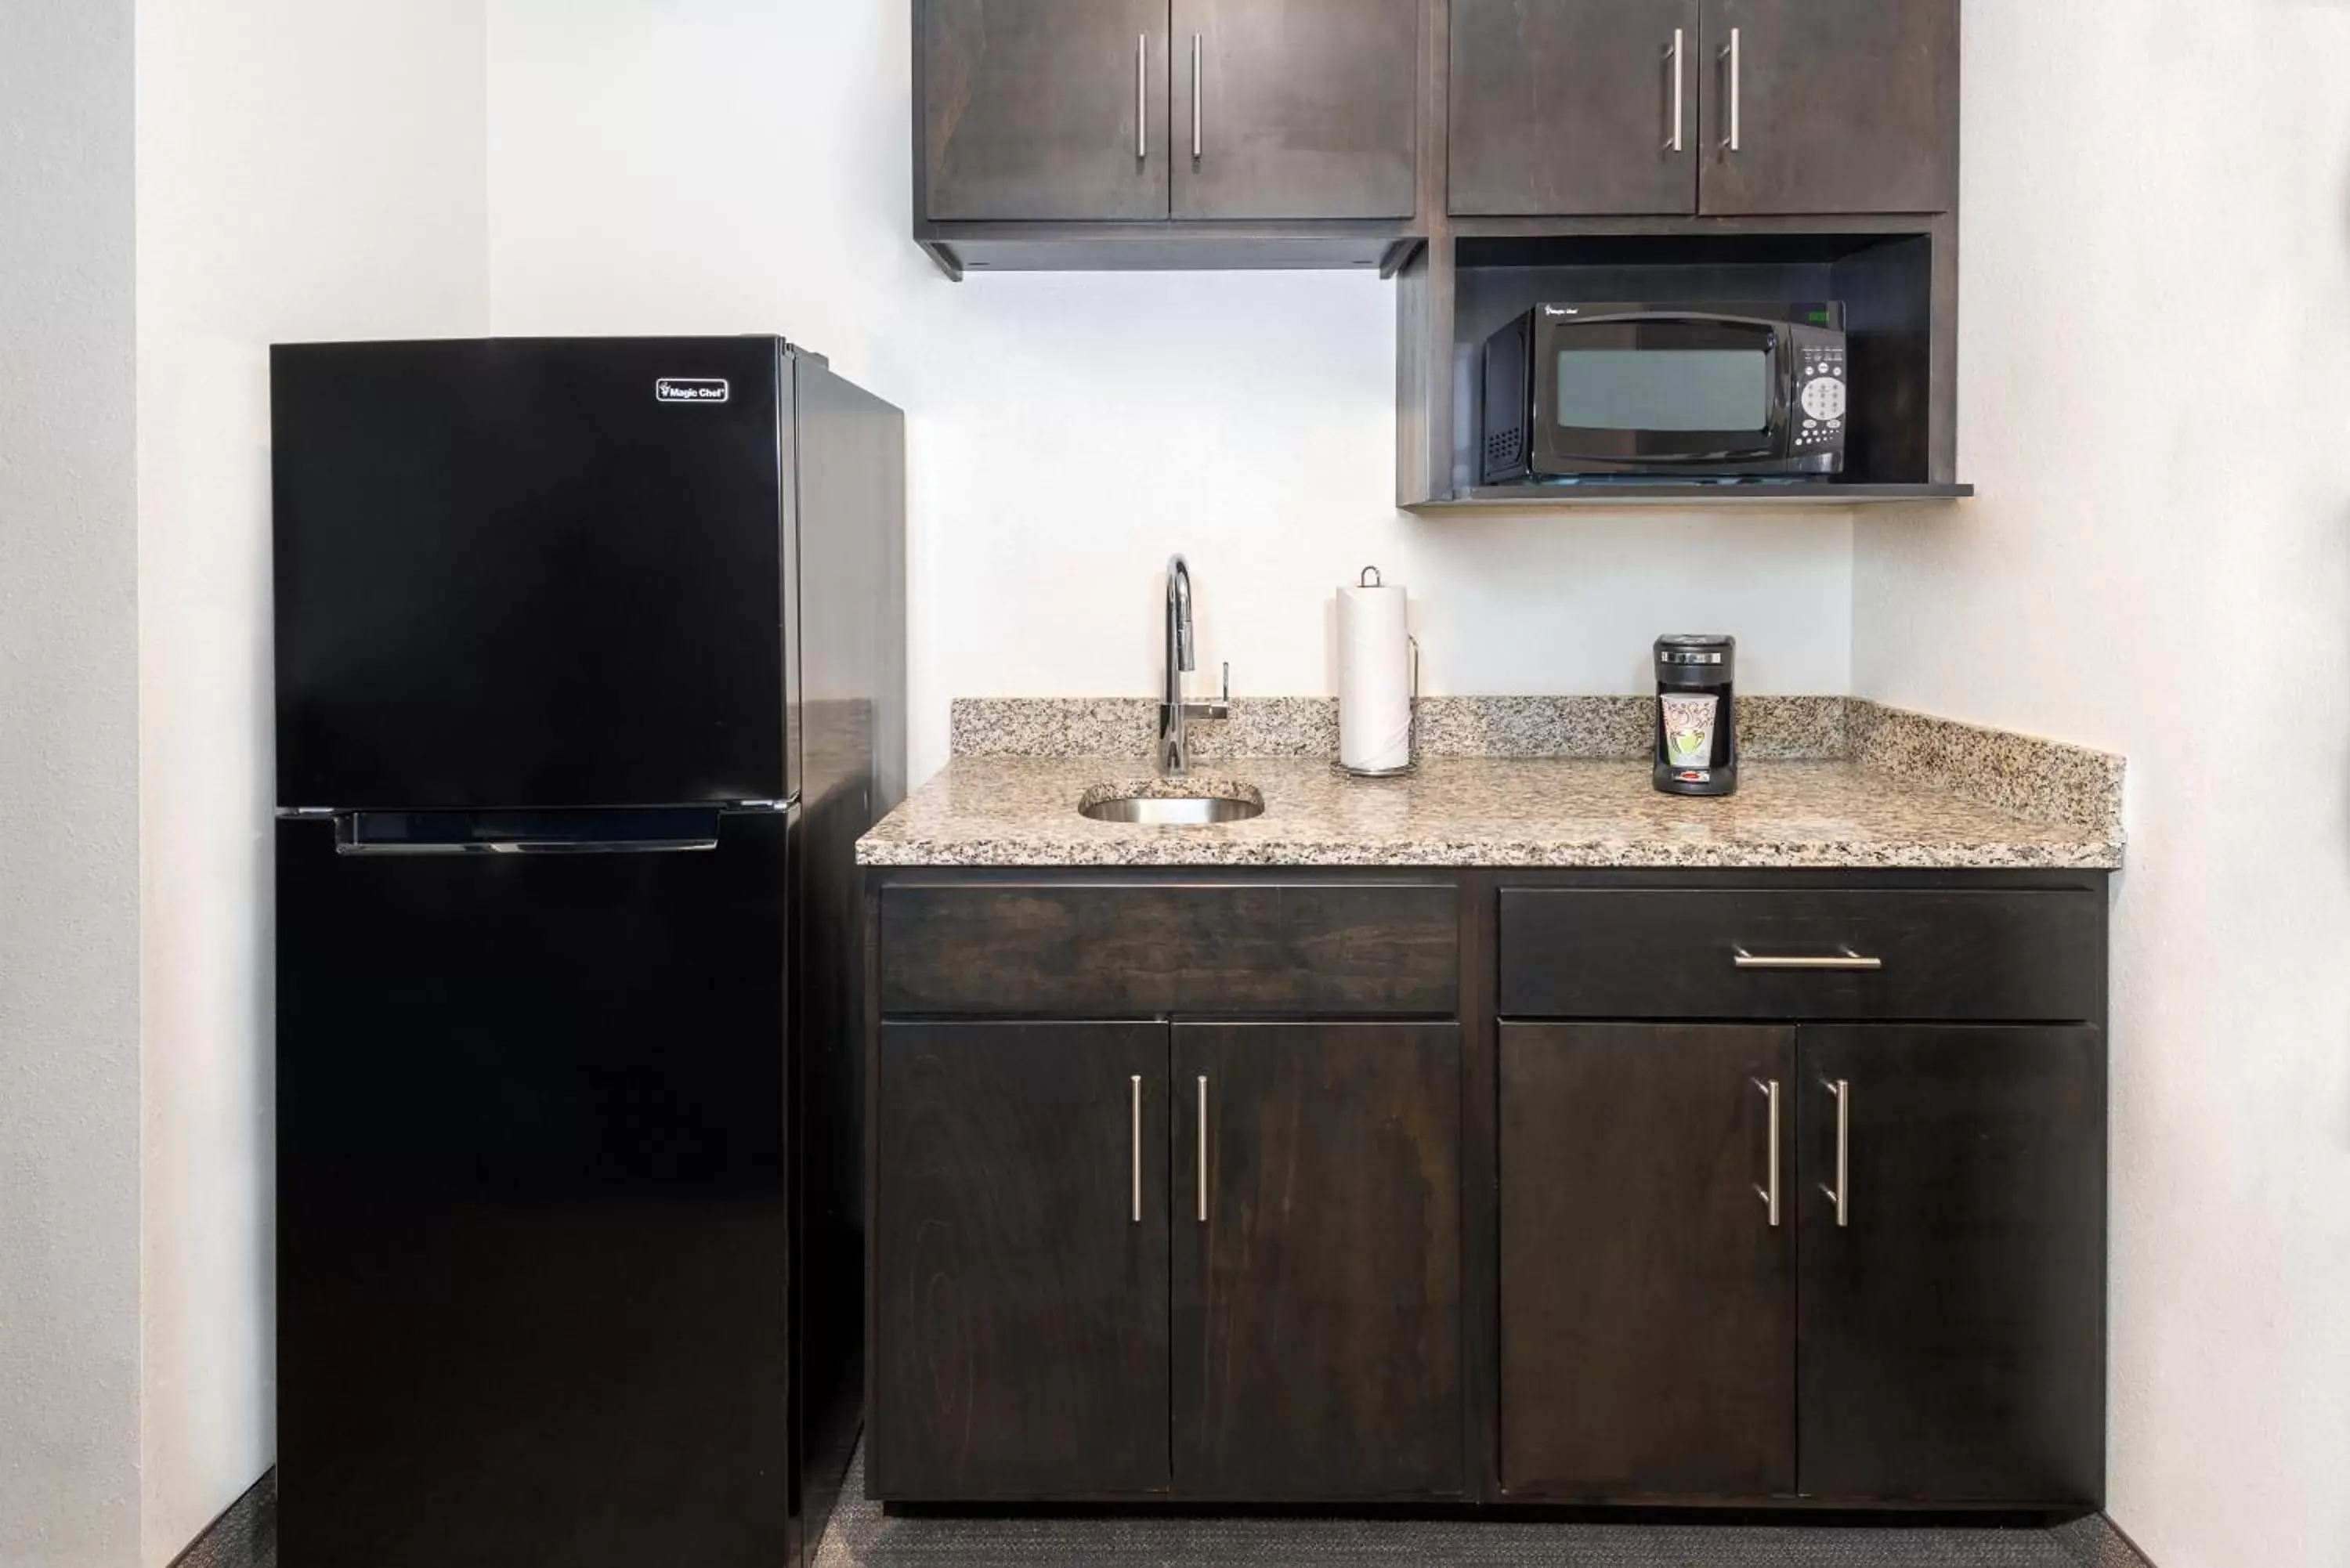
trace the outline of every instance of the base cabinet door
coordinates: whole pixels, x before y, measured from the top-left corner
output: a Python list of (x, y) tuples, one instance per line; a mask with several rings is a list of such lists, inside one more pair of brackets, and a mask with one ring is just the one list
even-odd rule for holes
[(873, 1427), (876, 1494), (889, 1498), (979, 1500), (1163, 1493), (1169, 1480), (1168, 1202), (1165, 1085), (1168, 1032), (1164, 1023), (884, 1023), (879, 1034)]
[(2095, 1504), (2102, 1500), (2105, 1272), (2105, 1069), (2101, 1033), (2093, 1027), (1887, 1025), (1804, 1028), (1800, 1038), (1799, 1440), (1802, 1492), (1823, 1499)]
[(1463, 1490), (1459, 1026), (1435, 1023), (1178, 1025), (1173, 1029), (1174, 1486), (1181, 1497), (1304, 1501), (1458, 1496)]
[(1510, 1498), (1599, 1501), (1793, 1494), (1795, 1486), (1794, 1109), (1794, 1029), (1772, 1026), (1503, 1023), (1500, 1032), (1501, 1464)]

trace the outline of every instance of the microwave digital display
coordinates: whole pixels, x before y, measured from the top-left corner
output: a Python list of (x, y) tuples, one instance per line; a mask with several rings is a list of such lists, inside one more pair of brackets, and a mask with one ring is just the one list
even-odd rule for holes
[(1559, 426), (1583, 429), (1690, 431), (1762, 431), (1770, 420), (1772, 355), (1765, 349), (1717, 349), (1567, 348), (1558, 352), (1554, 415)]

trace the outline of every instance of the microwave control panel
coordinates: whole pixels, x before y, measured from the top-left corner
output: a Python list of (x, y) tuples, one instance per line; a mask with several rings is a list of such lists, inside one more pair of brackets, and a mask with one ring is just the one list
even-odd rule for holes
[(1843, 348), (1805, 343), (1800, 351), (1797, 428), (1793, 431), (1797, 452), (1823, 450), (1842, 443), (1848, 400), (1846, 352)]

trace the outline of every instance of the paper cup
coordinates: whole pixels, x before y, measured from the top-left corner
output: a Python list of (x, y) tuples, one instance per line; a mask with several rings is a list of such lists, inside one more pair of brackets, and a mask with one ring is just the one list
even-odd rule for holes
[(1719, 700), (1712, 695), (1659, 694), (1668, 763), (1674, 768), (1703, 768), (1711, 764)]

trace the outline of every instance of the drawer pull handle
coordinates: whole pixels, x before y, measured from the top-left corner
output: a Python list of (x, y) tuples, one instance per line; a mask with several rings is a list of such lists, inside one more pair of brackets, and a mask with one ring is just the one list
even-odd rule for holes
[(1209, 1220), (1209, 1077), (1201, 1074), (1197, 1079), (1198, 1112), (1197, 1117), (1198, 1165), (1197, 1178), (1198, 1221), (1203, 1224)]
[(1823, 1080), (1822, 1085), (1836, 1100), (1836, 1128), (1834, 1188), (1822, 1183), (1820, 1190), (1834, 1205), (1837, 1228), (1848, 1228), (1850, 1085), (1847, 1080)]
[(1757, 1185), (1755, 1190), (1767, 1206), (1769, 1227), (1775, 1229), (1782, 1225), (1780, 1166), (1782, 1161), (1780, 1085), (1776, 1079), (1765, 1081), (1758, 1078), (1752, 1081), (1767, 1096), (1769, 1110), (1768, 1164), (1767, 1185)]
[(1143, 1082), (1139, 1074), (1130, 1077), (1131, 1108), (1130, 1116), (1131, 1205), (1130, 1223), (1139, 1224), (1142, 1221), (1143, 1185), (1142, 1144), (1142, 1113)]
[(1834, 955), (1819, 956), (1753, 954), (1743, 948), (1732, 948), (1733, 962), (1739, 970), (1790, 971), (1875, 971), (1884, 969), (1881, 958), (1861, 955), (1847, 948)]

